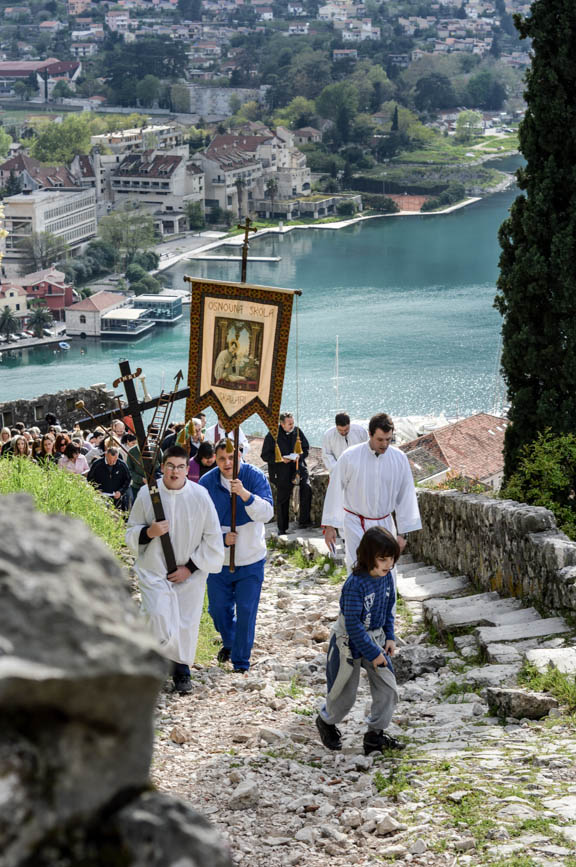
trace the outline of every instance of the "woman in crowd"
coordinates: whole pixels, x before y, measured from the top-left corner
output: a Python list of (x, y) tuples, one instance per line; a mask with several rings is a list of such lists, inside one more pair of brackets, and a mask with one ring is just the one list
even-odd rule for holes
[(50, 464), (55, 464), (59, 461), (55, 454), (55, 438), (51, 433), (47, 433), (42, 437), (40, 451), (37, 459), (38, 463), (47, 465)]
[(81, 454), (81, 446), (76, 442), (70, 442), (65, 447), (63, 455), (60, 459), (59, 463), (59, 467), (75, 474), (86, 476), (89, 470), (89, 466), (86, 457)]
[(11, 453), (13, 457), (30, 457), (30, 450), (28, 441), (24, 435), (20, 435), (13, 437)]
[(31, 458), (37, 463), (41, 453), (42, 447), (42, 438), (38, 435), (33, 441), (31, 445)]
[(189, 461), (188, 474), (188, 479), (197, 483), (201, 477), (215, 466), (215, 454), (213, 445), (208, 442), (201, 442), (196, 453)]
[(12, 436), (10, 428), (4, 426), (0, 431), (0, 455), (4, 455), (11, 450), (12, 440)]
[(66, 447), (70, 442), (70, 438), (68, 434), (62, 433), (58, 433), (56, 436), (54, 446), (54, 453), (58, 461), (60, 460), (64, 453)]
[(104, 456), (104, 441), (105, 435), (104, 431), (99, 428), (96, 428), (93, 434), (89, 438), (89, 450), (86, 454), (86, 458), (88, 463), (90, 467), (94, 461)]

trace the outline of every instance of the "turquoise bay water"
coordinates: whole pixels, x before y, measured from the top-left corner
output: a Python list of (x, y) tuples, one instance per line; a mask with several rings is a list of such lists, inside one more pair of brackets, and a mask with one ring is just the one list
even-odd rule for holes
[[(496, 374), (499, 348), (500, 317), (493, 307), (499, 250), (496, 233), (517, 191), (513, 190), (491, 196), (451, 215), (374, 219), (340, 230), (295, 230), (284, 236), (268, 236), (251, 242), (253, 256), (281, 256), (280, 263), (249, 263), (247, 280), (258, 284), (302, 289), (297, 318), (293, 318), (290, 350), (282, 405), (296, 412), (296, 331), (298, 327), (298, 400), (300, 425), (316, 445), (338, 409), (347, 409), (354, 418), (366, 418), (378, 410), (397, 415), (445, 412), (449, 415), (491, 410), (502, 394), (502, 384)], [(160, 330), (136, 343), (103, 342), (74, 340), (71, 351), (59, 354), (47, 349), (23, 353), (21, 358), (4, 358), (0, 366), (0, 401), (27, 398), (61, 389), (106, 382), (109, 386), (118, 375), (118, 359), (129, 358), (133, 368), (142, 367), (152, 395), (169, 386), (180, 367), (186, 373), (189, 326), (184, 321), (174, 328)], [(211, 262), (182, 261), (162, 275), (165, 286), (183, 287), (183, 275), (239, 280), (239, 263)], [(338, 391), (334, 380), (336, 335), (340, 343)], [(263, 424), (255, 417), (245, 424), (247, 432), (262, 432)]]

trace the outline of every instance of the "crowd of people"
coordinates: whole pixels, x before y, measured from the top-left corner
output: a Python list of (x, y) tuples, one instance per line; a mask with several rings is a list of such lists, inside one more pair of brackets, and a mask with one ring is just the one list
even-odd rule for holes
[[(310, 527), (312, 492), (306, 463), (310, 444), (290, 412), (282, 412), (276, 436), (266, 434), (260, 457), (268, 467), (268, 474), (244, 460), (251, 445), (241, 429), (238, 433), (241, 460), (234, 478), (232, 436), (221, 420), (207, 428), (204, 414), (186, 424), (173, 424), (162, 434), (153, 424), (148, 426), (144, 460), (129, 417), (114, 420), (109, 428), (65, 429), (54, 416), (46, 416), (43, 434), (38, 426), (27, 427), (21, 422), (0, 431), (0, 457), (53, 466), (77, 475), (93, 485), (120, 511), (128, 513), (126, 543), (134, 554), (143, 612), (167, 659), (171, 660), (174, 689), (183, 696), (192, 691), (190, 666), (194, 661), (204, 597), (207, 590), (210, 614), (222, 643), (217, 659), (240, 675), (249, 671), (266, 556), (265, 525), (274, 517), (274, 487), (279, 535), (288, 532), (292, 491), (299, 490), (299, 527)], [(366, 429), (341, 412), (323, 436), (322, 457), (330, 478), (323, 506), (322, 525), (327, 548), (333, 551), (338, 535), (343, 539), (349, 576), (342, 588), (340, 615), (331, 635), (327, 663), (328, 696), (315, 721), (322, 743), (330, 750), (341, 750), (341, 735), (337, 726), (355, 703), (361, 667), (366, 670), (372, 695), (372, 707), (363, 746), (366, 753), (403, 746), (386, 733), (398, 697), (393, 670), (395, 597), (394, 565), (407, 544), (407, 534), (421, 527), (412, 473), (405, 454), (392, 446), (395, 423), (385, 412), (372, 416)], [(158, 491), (165, 517), (160, 521), (155, 515), (151, 487)], [(168, 572), (165, 550), (167, 533), (177, 567)], [(232, 516), (232, 494), (236, 495), (234, 520)]]

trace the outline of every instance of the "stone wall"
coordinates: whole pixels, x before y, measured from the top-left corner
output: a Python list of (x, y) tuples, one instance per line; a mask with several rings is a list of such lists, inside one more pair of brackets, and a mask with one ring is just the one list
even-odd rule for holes
[(546, 509), (488, 497), (451, 491), (420, 491), (418, 497), (422, 518), (423, 530), (409, 535), (409, 552), (417, 559), (431, 563), (454, 574), (465, 574), (471, 578), (480, 591), (496, 590), (507, 596), (515, 596), (552, 610), (576, 611), (576, 544), (558, 530), (553, 514)]
[[(54, 394), (45, 394), (29, 400), (22, 400), (0, 403), (0, 422), (4, 425), (10, 427), (17, 422), (21, 421), (28, 427), (36, 425), (44, 432), (46, 428), (44, 418), (47, 413), (53, 413), (64, 428), (71, 429), (76, 421), (88, 417), (87, 410), (94, 415), (105, 411), (118, 409), (118, 405), (113, 396), (114, 392), (103, 385), (95, 385), (87, 388), (73, 389), (61, 391)], [(84, 401), (86, 409), (76, 410), (76, 401)], [(89, 422), (88, 427), (96, 426)]]

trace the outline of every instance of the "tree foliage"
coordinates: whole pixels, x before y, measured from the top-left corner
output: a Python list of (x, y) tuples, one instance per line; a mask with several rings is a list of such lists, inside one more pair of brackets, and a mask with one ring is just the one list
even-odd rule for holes
[(12, 138), (1, 125), (0, 128), (0, 158), (5, 158), (9, 151)]
[(417, 82), (415, 87), (414, 104), (419, 111), (433, 112), (439, 109), (444, 109), (451, 108), (457, 105), (458, 101), (451, 81), (447, 76), (439, 73), (432, 73), (428, 75), (421, 77)]
[(555, 435), (549, 429), (539, 434), (535, 442), (526, 445), (521, 449), (516, 469), (500, 493), (501, 497), (550, 509), (554, 513), (559, 528), (576, 540), (576, 500), (575, 496), (576, 472), (576, 435), (572, 433), (561, 436)]
[(28, 328), (33, 331), (35, 337), (40, 338), (43, 336), (43, 330), (49, 327), (53, 322), (53, 318), (52, 313), (45, 303), (38, 300), (31, 304), (31, 310), (28, 316)]
[(521, 37), (532, 39), (533, 62), (527, 74), (527, 112), (519, 130), (520, 149), (526, 160), (526, 166), (517, 172), (518, 185), (523, 192), (514, 202), (509, 217), (500, 228), (499, 239), (502, 248), (496, 305), (503, 317), (502, 369), (511, 403), (505, 441), (505, 476), (509, 479), (520, 461), (520, 449), (548, 427), (558, 435), (576, 431), (576, 219), (576, 64), (576, 7), (571, 0), (534, 0), (529, 18), (516, 20)]
[(21, 273), (25, 274), (41, 270), (58, 263), (66, 257), (68, 246), (64, 239), (49, 232), (33, 232), (18, 243), (19, 250), (25, 258), (20, 267)]
[(69, 163), (76, 154), (87, 154), (90, 149), (90, 137), (92, 133), (91, 122), (91, 115), (87, 114), (68, 114), (61, 123), (44, 123), (40, 126), (35, 139), (31, 145), (30, 152), (33, 157), (45, 163), (56, 164)]
[(456, 122), (455, 137), (458, 142), (466, 142), (470, 141), (475, 137), (481, 135), (483, 130), (483, 117), (481, 113), (471, 110), (466, 110), (459, 113)]
[(0, 313), (0, 334), (10, 338), (10, 336), (18, 331), (20, 327), (19, 321), (12, 310), (6, 306)]
[(101, 239), (115, 247), (123, 261), (124, 268), (131, 262), (139, 251), (148, 249), (154, 243), (154, 226), (152, 216), (147, 212), (133, 207), (127, 206), (102, 218), (99, 225), (99, 234)]

